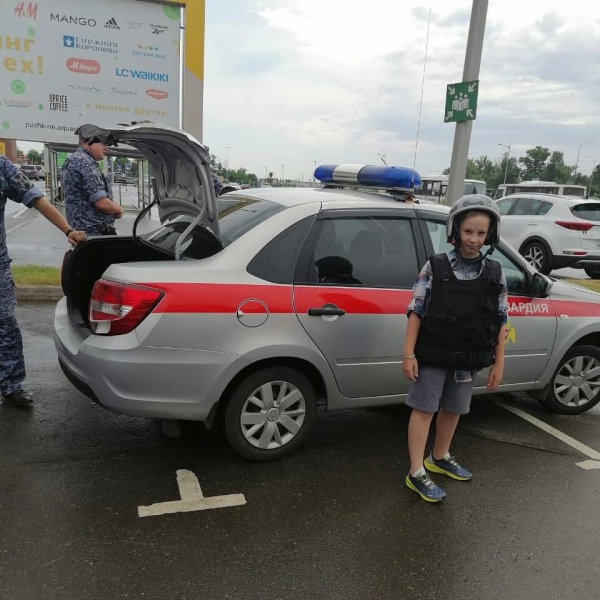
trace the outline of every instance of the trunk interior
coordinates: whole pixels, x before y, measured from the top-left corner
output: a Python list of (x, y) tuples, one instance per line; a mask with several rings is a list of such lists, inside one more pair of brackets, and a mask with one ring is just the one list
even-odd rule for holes
[(89, 303), (94, 284), (111, 264), (122, 263), (173, 260), (173, 255), (157, 248), (147, 246), (141, 242), (134, 243), (133, 236), (106, 236), (90, 239), (84, 244), (70, 251), (66, 254), (62, 269), (62, 287), (68, 302), (68, 308), (71, 319), (83, 335), (91, 335), (88, 326), (88, 313)]

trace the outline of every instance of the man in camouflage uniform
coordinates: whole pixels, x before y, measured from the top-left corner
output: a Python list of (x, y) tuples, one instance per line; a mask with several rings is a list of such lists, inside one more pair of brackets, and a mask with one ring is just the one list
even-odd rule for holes
[(213, 172), (212, 174), (214, 190), (217, 197), (221, 195), (221, 193), (223, 190), (224, 186), (219, 177)]
[(65, 200), (67, 218), (72, 225), (90, 235), (98, 235), (115, 234), (114, 222), (123, 216), (123, 208), (113, 202), (112, 187), (97, 163), (105, 157), (108, 146), (115, 144), (109, 131), (94, 125), (89, 124), (79, 127), (75, 132), (79, 137), (80, 146), (63, 164), (61, 175), (63, 193)]
[(73, 230), (58, 210), (45, 199), (42, 192), (32, 184), (22, 172), (4, 156), (0, 154), (0, 392), (4, 400), (21, 407), (29, 407), (32, 403), (32, 397), (21, 388), (25, 377), (25, 369), (21, 334), (14, 314), (16, 301), (6, 241), (6, 232), (4, 215), (6, 203), (9, 198), (28, 207), (34, 207), (47, 219), (66, 234), (69, 242), (74, 245), (86, 240), (85, 233)]

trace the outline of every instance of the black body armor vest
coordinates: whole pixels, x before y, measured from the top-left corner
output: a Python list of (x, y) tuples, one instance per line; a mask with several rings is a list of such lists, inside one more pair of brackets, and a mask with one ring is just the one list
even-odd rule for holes
[(462, 370), (477, 370), (492, 365), (494, 361), (494, 352), (502, 322), (499, 307), (501, 268), (498, 262), (489, 258), (485, 258), (485, 265), (479, 277), (473, 280), (460, 280), (456, 277), (446, 254), (438, 254), (430, 258), (433, 275), (433, 281), (430, 298), (426, 313), (422, 319), (415, 351), (417, 358), (424, 363)]

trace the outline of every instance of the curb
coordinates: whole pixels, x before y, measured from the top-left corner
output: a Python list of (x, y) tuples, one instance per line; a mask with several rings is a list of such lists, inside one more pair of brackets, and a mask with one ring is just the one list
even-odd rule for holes
[(35, 301), (58, 302), (64, 295), (61, 285), (21, 285), (15, 288), (16, 301)]

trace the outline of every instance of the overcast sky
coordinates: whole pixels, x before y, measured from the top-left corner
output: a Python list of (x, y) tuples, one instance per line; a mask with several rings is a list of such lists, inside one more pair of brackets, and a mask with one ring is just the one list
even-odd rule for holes
[[(321, 163), (378, 163), (378, 153), (387, 153), (387, 163), (412, 166), (415, 145), (429, 7), (432, 13), (416, 169), (422, 174), (438, 173), (449, 165), (455, 125), (443, 123), (445, 84), (461, 81), (472, 0), (432, 0), (428, 2), (389, 0), (207, 0), (205, 106), (205, 142), (222, 158), (228, 145), (230, 166), (244, 166), (264, 177), (265, 165), (279, 177), (284, 163), (286, 177), (311, 176), (311, 158)], [(504, 149), (498, 143), (513, 144), (513, 155), (521, 156), (531, 146), (540, 145), (564, 152), (566, 161), (574, 164), (580, 143), (596, 139), (597, 143), (584, 146), (580, 159), (580, 171), (590, 172), (591, 162), (582, 162), (587, 156), (600, 157), (600, 68), (600, 5), (590, 0), (490, 0), (480, 76), (479, 107), (471, 141), (471, 158), (484, 154), (499, 159)]]
[[(403, 0), (206, 0), (206, 62), (204, 120), (204, 142), (224, 161), (228, 145), (230, 168), (243, 166), (260, 176), (272, 170), (278, 178), (284, 163), (286, 178), (312, 177), (313, 162), (381, 164), (377, 153), (386, 153), (388, 164), (413, 165), (429, 10), (431, 6), (431, 24), (416, 169), (422, 174), (437, 174), (449, 165), (455, 125), (443, 123), (445, 85), (461, 80), (472, 0), (433, 0), (426, 2)], [(586, 156), (600, 157), (600, 68), (600, 4), (587, 0), (490, 0), (482, 59), (478, 113), (471, 141), (470, 157), (500, 158), (505, 149), (497, 145), (512, 142), (512, 155), (521, 156), (530, 146), (541, 145), (564, 152), (566, 161), (574, 165), (579, 144), (596, 139), (581, 150), (580, 171), (589, 173), (592, 165)]]

